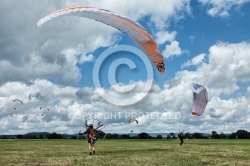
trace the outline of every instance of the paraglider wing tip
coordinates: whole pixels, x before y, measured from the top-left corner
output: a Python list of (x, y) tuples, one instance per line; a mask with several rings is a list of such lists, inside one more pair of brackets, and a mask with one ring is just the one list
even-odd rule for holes
[(37, 27), (39, 27), (39, 29), (42, 25), (43, 24), (46, 22), (47, 22), (44, 17), (40, 19), (37, 23)]
[(43, 24), (46, 22), (48, 22), (43, 18), (41, 19), (37, 22), (37, 27), (39, 27), (39, 29), (42, 25)]
[(41, 25), (41, 23), (40, 20), (37, 24), (37, 28), (38, 26), (40, 29)]

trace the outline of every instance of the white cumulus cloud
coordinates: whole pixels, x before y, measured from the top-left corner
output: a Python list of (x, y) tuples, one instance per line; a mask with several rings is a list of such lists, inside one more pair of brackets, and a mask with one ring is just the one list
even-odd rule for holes
[(203, 54), (200, 54), (194, 57), (190, 60), (186, 62), (181, 66), (182, 68), (194, 65), (195, 66), (196, 66), (202, 63), (203, 62), (206, 55), (207, 54), (201, 53)]
[(245, 3), (250, 2), (250, 0), (237, 0), (239, 1), (233, 0), (199, 0), (200, 4), (201, 2), (203, 6), (204, 5), (208, 6), (208, 10), (207, 13), (211, 16), (215, 17), (218, 16), (224, 18), (229, 16), (231, 11), (234, 7), (239, 7)]

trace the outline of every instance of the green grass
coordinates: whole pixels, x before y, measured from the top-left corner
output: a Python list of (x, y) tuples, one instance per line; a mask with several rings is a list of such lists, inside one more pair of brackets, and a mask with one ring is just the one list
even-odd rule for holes
[(92, 156), (88, 155), (87, 142), (86, 140), (35, 140), (10, 139), (6, 140), (0, 140), (0, 165), (78, 165), (91, 166), (95, 165), (99, 166), (108, 165), (116, 165), (123, 166), (131, 165), (135, 166), (139, 165), (146, 166), (158, 166), (168, 165), (173, 166), (178, 165), (183, 166), (188, 165), (192, 166), (213, 165), (224, 166), (229, 165), (231, 166), (250, 165), (250, 140), (185, 140), (184, 145), (180, 146), (178, 140), (112, 140), (98, 141), (96, 144), (96, 155)]

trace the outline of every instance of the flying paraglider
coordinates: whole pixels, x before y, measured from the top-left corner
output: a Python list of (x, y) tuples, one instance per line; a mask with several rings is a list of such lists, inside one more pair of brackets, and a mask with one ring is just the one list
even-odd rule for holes
[(49, 111), (49, 108), (41, 106), (40, 109), (44, 108), (45, 109), (48, 111)]
[[(13, 100), (14, 104), (15, 102), (20, 103), (23, 105), (23, 102), (21, 100), (17, 99)], [(13, 108), (16, 109), (17, 109), (17, 107)]]
[[(45, 109), (48, 111), (49, 111), (49, 108), (41, 106), (40, 109), (40, 110)], [(41, 116), (44, 116), (44, 114), (41, 114)]]
[(138, 125), (138, 120), (134, 119), (129, 119), (128, 123), (129, 121), (129, 123), (136, 122)]
[[(138, 124), (138, 120), (137, 120), (133, 118), (131, 118), (131, 120), (130, 118), (128, 122), (131, 124), (135, 124), (134, 123)], [(132, 132), (133, 132), (133, 130), (129, 131)]]
[(199, 116), (203, 115), (204, 112), (208, 101), (208, 96), (206, 88), (198, 84), (193, 83), (190, 85), (193, 93), (193, 100), (192, 115)]
[(160, 53), (158, 46), (155, 41), (142, 26), (128, 18), (119, 15), (113, 12), (107, 10), (94, 8), (95, 7), (79, 6), (75, 7), (63, 9), (53, 12), (44, 17), (38, 21), (37, 26), (40, 27), (40, 26), (48, 21), (61, 16), (74, 16), (83, 17), (97, 21), (106, 24), (126, 33), (129, 36), (145, 51), (160, 73), (163, 74), (165, 73), (165, 64), (163, 58), (163, 57)]

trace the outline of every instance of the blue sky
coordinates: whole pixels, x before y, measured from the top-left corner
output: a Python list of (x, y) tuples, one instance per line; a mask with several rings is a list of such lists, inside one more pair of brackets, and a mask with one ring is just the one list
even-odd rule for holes
[[(15, 0), (2, 0), (0, 4), (1, 19), (2, 23), (0, 29), (1, 38), (0, 43), (0, 121), (1, 127), (0, 134), (23, 133), (35, 131), (43, 131), (77, 133), (86, 115), (90, 119), (90, 113), (99, 117), (105, 124), (107, 132), (129, 132), (131, 127), (127, 122), (128, 118), (135, 118), (139, 119), (139, 125), (133, 127), (135, 132), (177, 132), (181, 127), (190, 132), (210, 132), (214, 130), (221, 132), (232, 132), (239, 129), (249, 130), (250, 118), (250, 55), (250, 24), (249, 17), (250, 5), (249, 0), (238, 1), (206, 0), (193, 1), (189, 0), (160, 0), (156, 2), (152, 0), (146, 2), (139, 0), (131, 2), (127, 0), (117, 4), (114, 0), (78, 1), (42, 1), (30, 0), (21, 3)], [(105, 50), (122, 45), (132, 46), (143, 51), (131, 38), (119, 30), (89, 19), (70, 17), (61, 17), (52, 20), (40, 27), (35, 26), (40, 19), (51, 12), (61, 9), (80, 5), (106, 9), (127, 17), (141, 24), (159, 45), (159, 49), (164, 58), (167, 74), (161, 75), (153, 65), (153, 82), (147, 79), (150, 67), (145, 65), (141, 57), (129, 52), (120, 52), (109, 55), (102, 64), (99, 79), (104, 89), (96, 87), (93, 81), (93, 70), (99, 58)], [(203, 117), (196, 117), (191, 115), (192, 103), (192, 94), (189, 84), (193, 82), (204, 85), (208, 91), (209, 101)], [(136, 69), (131, 71), (125, 62), (118, 66), (115, 77), (117, 84), (110, 85), (109, 68), (123, 57), (136, 65)], [(51, 110), (49, 115), (40, 118), (40, 105), (47, 106)], [(23, 101), (24, 105), (15, 111), (12, 101), (17, 98)], [(118, 115), (121, 112), (121, 116), (114, 119), (111, 115)], [(145, 90), (150, 86), (149, 92)]]
[[(208, 53), (210, 47), (218, 42), (222, 42), (237, 43), (243, 41), (249, 41), (250, 36), (248, 32), (250, 27), (250, 23), (248, 20), (249, 14), (248, 10), (250, 4), (247, 3), (243, 6), (238, 9), (233, 8), (230, 12), (230, 16), (226, 17), (212, 17), (206, 13), (208, 7), (204, 6), (200, 3), (193, 1), (190, 2), (192, 13), (186, 14), (181, 19), (177, 21), (173, 18), (170, 21), (169, 26), (165, 29), (171, 32), (177, 32), (176, 39), (179, 43), (180, 48), (184, 51), (179, 57), (165, 59), (166, 62), (167, 74), (163, 76), (155, 72), (155, 78), (158, 84), (162, 86), (166, 80), (172, 79), (176, 73), (178, 71), (182, 70), (181, 65), (193, 57), (199, 54), (204, 53)], [(140, 80), (145, 80), (145, 71), (140, 73), (136, 73), (132, 74), (128, 67), (124, 65), (119, 69), (123, 72), (117, 75), (119, 81), (126, 84), (131, 80), (137, 81)], [(150, 23), (150, 18), (146, 16), (137, 21), (156, 39), (156, 34), (157, 30), (155, 26)], [(134, 46), (141, 49), (131, 38), (122, 32), (118, 31), (115, 35), (119, 35), (120, 39), (116, 44), (125, 44)], [(86, 86), (93, 87), (92, 73), (86, 73), (86, 76), (82, 80), (78, 86)], [(81, 68), (91, 70), (93, 66), (94, 62), (88, 62), (78, 66)], [(107, 47), (103, 48), (99, 48), (93, 52), (94, 57), (98, 57)], [(106, 67), (106, 68), (116, 59), (121, 57), (112, 57)], [(166, 43), (159, 45), (160, 50), (164, 50)], [(141, 69), (143, 68), (142, 62), (138, 62), (138, 68)], [(109, 84), (107, 79), (104, 83), (108, 89)], [(191, 66), (184, 69), (191, 70), (196, 70)], [(129, 77), (122, 77), (125, 75), (129, 75)], [(122, 57), (128, 55), (119, 55)], [(100, 25), (97, 22), (96, 26)]]

